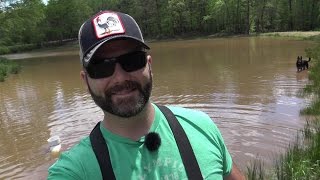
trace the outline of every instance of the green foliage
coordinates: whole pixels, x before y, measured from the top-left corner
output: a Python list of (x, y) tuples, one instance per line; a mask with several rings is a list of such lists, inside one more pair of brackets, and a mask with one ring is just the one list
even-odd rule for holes
[(168, 9), (171, 14), (173, 25), (173, 29), (175, 34), (182, 34), (186, 32), (187, 30), (189, 21), (190, 13), (187, 9), (187, 6), (184, 0), (168, 0)]
[(21, 68), (21, 66), (15, 62), (7, 60), (8, 59), (2, 58), (0, 56), (0, 82), (3, 82), (4, 81), (6, 76), (8, 76), (8, 74), (16, 74), (20, 72)]
[(312, 58), (312, 65), (309, 71), (309, 77), (310, 81), (309, 82), (305, 87), (302, 94), (303, 96), (307, 96), (308, 95), (313, 97), (310, 105), (301, 111), (302, 114), (320, 115), (320, 79), (319, 75), (320, 69), (320, 62), (319, 64), (320, 56), (320, 42), (319, 40), (317, 46), (310, 48), (306, 50), (307, 56)]
[(7, 76), (7, 73), (8, 69), (7, 65), (3, 64), (0, 64), (0, 76), (3, 77)]
[(94, 11), (92, 12), (98, 12), (102, 10), (108, 9), (111, 10), (119, 10), (118, 8), (119, 0), (92, 0), (88, 1), (88, 3), (89, 7)]
[(320, 100), (315, 100), (310, 104), (311, 105), (307, 107), (302, 110), (301, 109), (301, 114), (309, 115), (313, 114), (311, 115), (320, 115)]
[(25, 51), (29, 51), (36, 48), (39, 48), (39, 45), (37, 44), (16, 44), (18, 45), (8, 46), (0, 46), (0, 54), (16, 53)]
[(320, 178), (320, 118), (315, 120), (307, 123), (303, 131), (304, 139), (301, 137), (297, 137), (296, 143), (290, 147), (286, 154), (281, 157), (279, 161), (277, 161), (276, 165), (276, 169), (277, 179), (283, 180), (286, 179), (316, 180)]
[(10, 51), (8, 47), (4, 46), (0, 46), (0, 54), (6, 54), (10, 53)]
[(147, 39), (156, 39), (180, 37), (197, 36), (217, 34), (243, 34), (267, 32), (299, 30), (316, 30), (320, 28), (320, 1), (316, 0), (208, 0), (101, 0), (49, 0), (47, 5), (44, 5), (42, 0), (20, 0), (18, 1), (1, 1), (0, 8), (0, 54), (12, 52), (19, 52), (29, 48), (19, 46), (22, 44), (34, 44), (33, 48), (43, 46), (49, 42), (62, 42), (69, 39), (76, 39), (81, 25), (86, 19), (98, 11), (107, 9), (127, 13), (131, 15), (136, 19)]
[(21, 70), (21, 66), (16, 63), (13, 63), (9, 65), (8, 68), (8, 72), (11, 74), (18, 74)]
[(44, 12), (45, 7), (41, 0), (27, 0), (25, 1), (15, 1), (15, 3), (8, 7), (5, 12), (0, 15), (1, 26), (0, 27), (0, 31), (2, 35), (0, 37), (0, 42), (5, 45), (37, 43), (41, 42), (43, 40), (44, 34), (41, 28), (40, 23), (45, 19)]
[(258, 160), (254, 160), (248, 168), (247, 166), (247, 180), (263, 180), (267, 178), (265, 178), (266, 176), (264, 166), (262, 161)]
[(81, 25), (92, 13), (92, 11), (88, 4), (87, 0), (49, 0), (46, 11), (46, 23), (44, 24), (46, 27), (46, 34), (47, 40), (51, 41), (58, 40), (71, 39), (77, 37), (78, 32)]
[(307, 122), (303, 130), (298, 134), (295, 142), (290, 145), (286, 153), (282, 155), (275, 161), (274, 168), (267, 170), (266, 169), (261, 161), (255, 161), (252, 166), (247, 167), (247, 179), (250, 180), (275, 179), (280, 180), (316, 180), (320, 179), (320, 118), (315, 119)]

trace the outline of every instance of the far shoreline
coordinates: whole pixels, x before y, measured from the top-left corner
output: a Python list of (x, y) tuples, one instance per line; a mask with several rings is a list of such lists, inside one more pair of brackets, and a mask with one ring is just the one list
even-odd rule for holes
[[(148, 39), (144, 40), (148, 43), (161, 42), (181, 41), (188, 40), (206, 39), (223, 38), (251, 37), (257, 37), (278, 38), (282, 39), (303, 40), (308, 40), (312, 41), (318, 37), (320, 37), (320, 31), (293, 31), (291, 32), (277, 32), (257, 33), (253, 33), (248, 35), (246, 34), (233, 34), (219, 33), (210, 35), (202, 36), (178, 36), (174, 38), (154, 39)], [(2, 54), (0, 57), (3, 57), (9, 60), (14, 60), (44, 57), (59, 56), (64, 55), (62, 56), (68, 55), (72, 56), (73, 55), (78, 55), (79, 51), (69, 51), (72, 50), (77, 49), (78, 45), (77, 39), (72, 41), (68, 41), (68, 43), (61, 45), (47, 47), (35, 49), (29, 51), (25, 51), (16, 53)], [(61, 49), (61, 52), (57, 52), (56, 49)]]

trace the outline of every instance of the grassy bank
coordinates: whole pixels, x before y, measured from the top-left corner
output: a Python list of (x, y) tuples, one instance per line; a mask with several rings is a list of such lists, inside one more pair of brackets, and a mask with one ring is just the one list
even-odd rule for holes
[(318, 119), (308, 121), (305, 126), (304, 129), (299, 132), (296, 137), (296, 141), (290, 145), (287, 151), (275, 160), (273, 168), (269, 169), (264, 168), (262, 161), (256, 161), (252, 162), (250, 167), (247, 167), (247, 180), (268, 180), (272, 179), (277, 180), (320, 180), (320, 118), (316, 118)]
[(261, 33), (256, 35), (261, 36), (274, 37), (285, 38), (299, 40), (315, 40), (320, 38), (320, 31), (294, 31), (292, 32), (275, 32)]
[(44, 42), (40, 44), (18, 44), (10, 46), (1, 46), (0, 44), (0, 55), (10, 54), (17, 53), (25, 52), (29, 52), (33, 50), (40, 50), (42, 49), (57, 48), (72, 45), (77, 44), (77, 40), (76, 38), (74, 39), (67, 39), (58, 41)]
[(319, 36), (315, 39), (317, 39), (318, 45), (312, 49), (308, 49), (306, 50), (307, 56), (311, 57), (313, 58), (312, 62), (312, 66), (310, 70), (309, 71), (309, 83), (305, 86), (304, 91), (300, 94), (303, 96), (308, 97), (306, 96), (312, 97), (312, 101), (310, 105), (305, 108), (306, 109), (301, 110), (301, 114), (308, 115), (315, 115), (319, 116), (320, 114), (320, 75), (319, 77), (320, 69), (320, 36)]
[(17, 62), (11, 61), (10, 61), (5, 58), (0, 57), (0, 82), (3, 82), (8, 75), (11, 74), (16, 74), (21, 70), (21, 66), (16, 63)]
[(316, 180), (320, 179), (320, 107), (320, 62), (320, 35), (311, 35), (313, 36), (304, 37), (304, 39), (313, 40), (317, 42), (316, 48), (306, 49), (307, 56), (312, 58), (311, 68), (309, 70), (309, 82), (300, 94), (302, 97), (311, 97), (311, 103), (299, 112), (303, 115), (308, 115), (314, 118), (308, 120), (304, 128), (297, 135), (296, 141), (290, 145), (286, 152), (277, 159), (274, 163), (274, 167), (270, 169), (265, 169), (263, 166), (263, 162), (259, 161), (253, 162), (247, 169), (247, 178), (250, 180), (276, 179), (281, 180)]
[(319, 180), (320, 178), (320, 120), (318, 117), (318, 119), (309, 121), (306, 123), (305, 127), (302, 131), (301, 136), (297, 135), (296, 142), (290, 146), (289, 150), (276, 161), (275, 166), (275, 170), (277, 179), (284, 179)]
[[(209, 35), (205, 34), (201, 35), (202, 34), (188, 34), (172, 37), (165, 37), (156, 39), (148, 38), (145, 39), (147, 43), (158, 42), (174, 41), (185, 40), (197, 39), (220, 38), (228, 38), (239, 37), (256, 36), (280, 38), (284, 38), (302, 40), (313, 40), (318, 37), (320, 38), (320, 31), (295, 31), (293, 32), (276, 32), (262, 33), (256, 34), (258, 33), (253, 33), (249, 35), (245, 34), (218, 33)], [(52, 48), (62, 48), (70, 46), (78, 46), (78, 42), (76, 38), (72, 39), (68, 39), (59, 41), (45, 42), (41, 44), (20, 44), (9, 46), (0, 46), (0, 55), (11, 54), (16, 53), (29, 52), (34, 50), (38, 51), (45, 50)]]

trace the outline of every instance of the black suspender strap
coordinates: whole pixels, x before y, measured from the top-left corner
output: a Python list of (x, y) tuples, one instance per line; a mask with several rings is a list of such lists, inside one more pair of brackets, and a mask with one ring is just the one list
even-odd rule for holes
[[(173, 133), (175, 139), (186, 171), (187, 176), (189, 180), (199, 180), (203, 179), (201, 173), (199, 166), (193, 151), (190, 143), (181, 125), (175, 116), (170, 109), (165, 106), (161, 106), (157, 105), (162, 112), (165, 116)], [(104, 138), (100, 130), (100, 121), (95, 127), (90, 134), (90, 139), (92, 146), (94, 152), (98, 161), (102, 175), (104, 180), (115, 180), (115, 176), (113, 171), (108, 149)]]
[(110, 158), (109, 153), (106, 142), (100, 130), (100, 122), (97, 123), (97, 124), (90, 134), (90, 139), (92, 147), (99, 164), (102, 176), (104, 180), (116, 180), (113, 170)]
[(197, 161), (190, 143), (186, 134), (181, 125), (178, 121), (177, 119), (170, 109), (165, 106), (158, 106), (165, 116), (167, 120), (175, 138), (181, 157), (189, 180), (198, 180), (203, 179), (199, 166)]

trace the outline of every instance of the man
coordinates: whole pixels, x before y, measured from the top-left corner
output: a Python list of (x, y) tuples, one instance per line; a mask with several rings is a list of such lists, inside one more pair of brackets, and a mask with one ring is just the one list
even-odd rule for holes
[(131, 16), (119, 12), (103, 11), (92, 17), (81, 26), (79, 33), (80, 57), (83, 69), (80, 74), (95, 103), (104, 111), (104, 120), (96, 126), (89, 136), (81, 140), (79, 144), (61, 155), (58, 161), (50, 167), (48, 179), (163, 179), (245, 179), (232, 161), (231, 157), (215, 124), (205, 113), (193, 110), (175, 107), (168, 107), (158, 106), (150, 102), (149, 98), (151, 94), (153, 76), (151, 67), (152, 57), (145, 52), (150, 48), (145, 44), (139, 27)]

